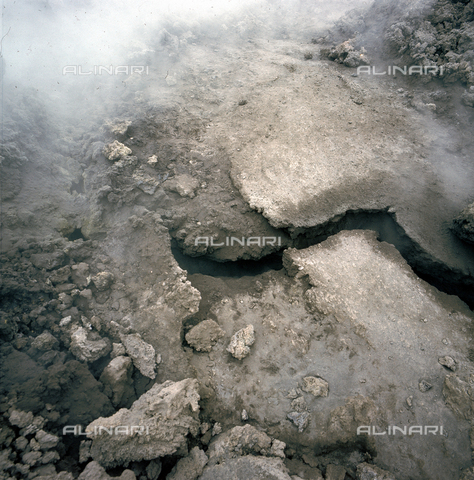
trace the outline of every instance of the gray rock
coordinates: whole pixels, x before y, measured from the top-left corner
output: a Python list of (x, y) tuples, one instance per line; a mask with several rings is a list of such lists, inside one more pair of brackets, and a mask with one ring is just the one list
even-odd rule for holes
[(170, 473), (166, 478), (166, 480), (196, 480), (202, 473), (204, 468), (208, 461), (207, 455), (198, 447), (194, 447), (187, 456), (179, 460)]
[(285, 443), (270, 437), (264, 432), (259, 431), (256, 427), (249, 425), (237, 426), (226, 432), (218, 436), (209, 446), (207, 453), (209, 457), (209, 464), (222, 463), (228, 459), (250, 454), (254, 455), (275, 456), (285, 458), (284, 449), (286, 445)]
[(344, 467), (339, 465), (329, 464), (326, 469), (326, 480), (344, 480), (346, 475), (346, 471)]
[(114, 276), (111, 272), (103, 271), (105, 272), (100, 272), (96, 275), (92, 277), (92, 281), (97, 289), (99, 291), (103, 291), (108, 290), (114, 281)]
[(84, 440), (80, 442), (79, 453), (79, 463), (84, 463), (91, 458), (90, 449), (92, 442), (91, 440)]
[(277, 480), (291, 480), (288, 471), (281, 458), (269, 457), (256, 457), (248, 454), (247, 456), (231, 459), (222, 464), (205, 467), (203, 474), (199, 478), (199, 480), (212, 480), (221, 479), (244, 480), (254, 479)]
[(28, 441), (25, 437), (21, 436), (15, 440), (14, 444), (16, 448), (16, 449), (21, 451), (25, 450), (28, 445)]
[(79, 360), (91, 363), (108, 354), (112, 349), (110, 340), (107, 338), (102, 338), (97, 332), (93, 332), (83, 327), (79, 327), (72, 333), (71, 338), (70, 351)]
[(158, 480), (158, 478), (160, 474), (162, 469), (162, 465), (160, 460), (156, 459), (151, 461), (146, 468), (146, 472), (147, 474), (148, 480)]
[(195, 198), (195, 190), (198, 188), (199, 184), (198, 180), (186, 174), (185, 174), (175, 176), (173, 179), (168, 180), (165, 184), (167, 190), (177, 192), (180, 196), (184, 197)]
[(156, 356), (154, 347), (143, 340), (139, 334), (131, 334), (127, 335), (121, 335), (121, 340), (125, 348), (127, 354), (131, 357), (136, 368), (145, 376), (152, 379), (156, 377), (155, 367), (156, 363)]
[(309, 413), (305, 412), (290, 412), (287, 416), (298, 428), (298, 432), (302, 433), (308, 424), (309, 420)]
[(49, 332), (45, 331), (39, 335), (34, 339), (31, 346), (41, 351), (47, 351), (53, 349), (57, 347), (59, 343), (57, 339)]
[(457, 368), (456, 362), (452, 357), (448, 356), (443, 356), (445, 357), (439, 357), (438, 362), (443, 366), (454, 372)]
[[(156, 384), (148, 391), (135, 401), (129, 409), (122, 408), (111, 417), (97, 419), (87, 427), (87, 431), (92, 432), (88, 436), (92, 439), (91, 454), (93, 459), (106, 467), (118, 465), (126, 465), (130, 462), (135, 461), (150, 460), (167, 455), (171, 455), (186, 449), (189, 434), (196, 436), (199, 431), (199, 404), (198, 383), (196, 379), (186, 379), (179, 382), (168, 381), (162, 384)], [(93, 436), (94, 427), (114, 428), (120, 426), (132, 426), (143, 427), (140, 434), (136, 430), (134, 435), (118, 434)]]
[(185, 336), (187, 342), (197, 351), (210, 352), (213, 346), (217, 343), (220, 338), (224, 337), (225, 333), (223, 329), (213, 320), (205, 320), (192, 328)]
[(31, 451), (22, 455), (22, 462), (32, 467), (38, 464), (40, 459), (42, 455), (42, 453), (38, 451)]
[(63, 253), (65, 252), (58, 251), (51, 253), (47, 253), (35, 254), (31, 255), (30, 259), (34, 266), (40, 269), (51, 270), (59, 268), (64, 266), (67, 260), (67, 256)]
[(116, 406), (120, 405), (122, 401), (134, 395), (134, 391), (131, 379), (133, 371), (133, 366), (131, 358), (123, 356), (119, 356), (112, 359), (101, 374), (100, 381), (105, 385), (105, 393), (110, 397), (113, 405)]
[(122, 356), (126, 354), (126, 350), (123, 344), (121, 343), (113, 343), (112, 346), (111, 358), (115, 358), (119, 356)]
[(55, 451), (50, 451), (45, 453), (44, 453), (42, 457), (41, 458), (41, 463), (43, 464), (47, 464), (54, 463), (60, 460), (59, 452)]
[(419, 390), (424, 393), (428, 391), (432, 388), (432, 384), (431, 384), (427, 381), (423, 379), (419, 382), (418, 387), (419, 385)]
[(87, 287), (90, 281), (88, 277), (89, 277), (89, 265), (82, 262), (71, 266), (71, 276), (74, 284), (81, 288)]
[(39, 444), (41, 450), (47, 450), (52, 449), (56, 447), (59, 441), (59, 437), (56, 436), (46, 432), (43, 430), (39, 430), (35, 435), (36, 440)]
[(362, 463), (357, 466), (357, 480), (396, 480), (394, 475), (387, 471), (381, 469), (373, 465), (366, 463)]
[(26, 412), (15, 410), (14, 410), (10, 413), (9, 420), (10, 424), (16, 426), (20, 428), (24, 428), (31, 424), (34, 420), (34, 416), (32, 412)]
[(329, 386), (328, 382), (323, 379), (319, 377), (308, 376), (308, 377), (303, 378), (304, 385), (302, 386), (302, 390), (311, 394), (317, 397), (324, 397), (328, 396)]
[(250, 353), (250, 346), (255, 342), (254, 329), (253, 325), (248, 325), (248, 326), (236, 332), (232, 337), (230, 343), (227, 348), (227, 351), (233, 355), (237, 359), (241, 360), (245, 357)]
[(462, 476), (460, 478), (460, 480), (474, 480), (474, 467), (470, 467), (466, 469), (465, 468), (462, 472)]

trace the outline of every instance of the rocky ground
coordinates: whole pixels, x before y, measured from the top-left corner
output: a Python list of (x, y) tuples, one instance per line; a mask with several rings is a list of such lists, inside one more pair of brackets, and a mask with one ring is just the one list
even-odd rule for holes
[[(176, 20), (148, 41), (146, 53), (134, 56), (150, 64), (150, 74), (127, 77), (122, 91), (107, 100), (115, 105), (114, 114), (91, 113), (86, 123), (62, 121), (50, 113), (51, 101), (32, 89), (4, 99), (1, 149), (0, 402), (0, 479), (81, 480), (303, 479), (466, 480), (474, 478), (472, 430), (474, 369), (473, 324), (474, 289), (472, 119), (473, 2), (441, 2), (410, 5), (384, 2), (345, 14), (327, 31), (328, 24), (350, 8), (348, 2), (338, 2), (338, 16), (331, 7), (307, 8), (298, 32), (290, 17), (272, 29), (261, 10), (199, 26)], [(357, 75), (357, 65), (385, 65), (430, 62), (450, 70), (448, 77)], [(74, 90), (78, 98), (89, 91), (76, 82)]]

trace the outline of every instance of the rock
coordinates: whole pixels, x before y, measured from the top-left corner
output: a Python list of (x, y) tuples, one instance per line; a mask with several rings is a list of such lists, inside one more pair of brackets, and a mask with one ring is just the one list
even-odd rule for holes
[(305, 412), (292, 412), (287, 415), (287, 416), (298, 428), (298, 432), (302, 433), (308, 424), (309, 420), (309, 413)]
[(112, 350), (111, 355), (110, 353), (111, 358), (115, 358), (119, 356), (122, 356), (126, 354), (126, 350), (123, 344), (121, 343), (113, 343), (112, 346)]
[(107, 338), (102, 338), (97, 332), (93, 332), (83, 327), (79, 327), (71, 334), (71, 340), (70, 351), (77, 359), (91, 363), (108, 354), (111, 350), (111, 341)]
[(248, 418), (248, 413), (244, 408), (241, 413), (241, 417), (242, 421), (247, 421), (249, 417)]
[(461, 475), (460, 480), (474, 480), (474, 467), (470, 467), (468, 468), (463, 470)]
[(26, 427), (32, 423), (34, 419), (34, 416), (32, 412), (26, 412), (14, 410), (10, 413), (9, 420), (10, 424), (18, 427), (21, 429)]
[(213, 320), (205, 320), (192, 328), (185, 336), (187, 342), (197, 351), (210, 352), (212, 348), (220, 338), (224, 337), (225, 333), (223, 329)]
[(196, 480), (202, 473), (204, 468), (207, 463), (208, 459), (207, 455), (198, 447), (194, 447), (187, 456), (179, 460), (170, 473), (166, 478), (166, 480)]
[(222, 427), (220, 423), (218, 422), (217, 422), (213, 425), (212, 432), (212, 436), (216, 436), (222, 433)]
[(229, 345), (226, 350), (233, 355), (237, 359), (241, 360), (250, 353), (250, 347), (255, 341), (254, 333), (254, 329), (253, 325), (248, 325), (248, 326), (236, 332), (232, 337)]
[(291, 480), (288, 471), (281, 458), (267, 457), (256, 457), (248, 454), (247, 456), (231, 459), (222, 464), (205, 467), (203, 474), (199, 478), (199, 480), (212, 480), (221, 479), (244, 480), (254, 479), (277, 480)]
[(103, 291), (108, 290), (114, 281), (114, 276), (111, 272), (103, 271), (92, 277), (92, 281), (97, 289), (99, 291)]
[(357, 480), (396, 480), (394, 475), (387, 471), (381, 469), (373, 465), (366, 463), (362, 463), (357, 466)]
[(90, 449), (92, 442), (91, 440), (84, 440), (80, 442), (79, 453), (79, 463), (84, 463), (91, 458)]
[(103, 154), (108, 160), (113, 161), (117, 161), (132, 154), (132, 150), (121, 143), (116, 140), (111, 143), (106, 145), (103, 149)]
[(298, 397), (291, 402), (291, 409), (296, 412), (300, 413), (303, 412), (308, 411), (308, 407), (304, 398), (304, 397), (300, 396), (302, 397)]
[(459, 378), (457, 374), (450, 374), (445, 377), (442, 392), (446, 403), (458, 417), (468, 420), (471, 418), (473, 407), (473, 396), (472, 387), (466, 382)]
[(16, 449), (21, 451), (25, 450), (28, 445), (28, 441), (25, 437), (21, 436), (15, 440), (14, 444), (16, 448)]
[(31, 346), (41, 351), (48, 351), (52, 349), (57, 348), (59, 343), (57, 339), (53, 335), (47, 331), (45, 331), (39, 335), (34, 339)]
[(142, 340), (140, 334), (131, 334), (127, 335), (121, 335), (121, 340), (125, 348), (127, 354), (131, 357), (136, 368), (145, 376), (152, 379), (156, 377), (155, 367), (156, 363), (156, 357), (155, 350), (152, 345), (149, 344)]
[(439, 357), (438, 362), (443, 366), (454, 372), (455, 370), (456, 372), (457, 365), (456, 367), (456, 362), (452, 357), (448, 356), (443, 356), (445, 357)]
[(52, 253), (47, 253), (35, 254), (31, 255), (30, 260), (35, 267), (39, 269), (52, 270), (62, 267), (67, 263), (67, 257), (64, 252), (56, 251)]
[(38, 451), (31, 451), (22, 455), (22, 462), (30, 466), (31, 467), (36, 465), (39, 464), (39, 461), (42, 455), (42, 453)]
[(54, 463), (60, 460), (59, 452), (55, 451), (50, 451), (45, 453), (44, 453), (41, 459), (41, 463), (45, 465), (47, 464)]
[(183, 175), (178, 175), (171, 179), (167, 181), (165, 185), (167, 190), (177, 192), (180, 196), (184, 197), (195, 198), (195, 191), (199, 185), (199, 181), (191, 176), (186, 174), (181, 174)]
[(35, 435), (36, 440), (39, 444), (41, 450), (47, 450), (52, 449), (56, 447), (59, 441), (59, 437), (56, 436), (48, 433), (42, 430), (39, 430)]
[(160, 474), (162, 469), (162, 465), (159, 459), (157, 459), (151, 461), (146, 468), (146, 472), (147, 474), (148, 480), (158, 480), (158, 478)]
[(207, 453), (209, 457), (209, 465), (224, 462), (231, 458), (250, 454), (254, 455), (275, 456), (285, 458), (284, 449), (286, 445), (285, 443), (270, 437), (265, 433), (250, 425), (237, 426), (226, 432), (218, 436), (209, 446)]
[(344, 480), (346, 475), (346, 471), (344, 467), (339, 465), (329, 464), (327, 465), (326, 474), (326, 480)]
[[(135, 461), (150, 460), (185, 450), (189, 434), (195, 436), (199, 433), (199, 405), (198, 382), (194, 379), (186, 379), (179, 382), (168, 381), (162, 384), (156, 384), (133, 403), (130, 409), (123, 408), (110, 417), (97, 419), (87, 427), (87, 431), (92, 432), (88, 436), (92, 439), (91, 454), (93, 459), (106, 467), (118, 465), (126, 465)], [(121, 434), (93, 436), (94, 427), (100, 426), (110, 428), (122, 426), (136, 426), (142, 430), (134, 432), (134, 435)]]
[(89, 276), (89, 264), (82, 262), (71, 266), (71, 276), (74, 284), (81, 288), (87, 287), (90, 283)]
[(329, 386), (328, 382), (323, 379), (319, 377), (314, 377), (311, 376), (303, 378), (304, 385), (302, 386), (302, 390), (311, 394), (317, 397), (324, 397), (328, 396)]
[(120, 356), (113, 358), (101, 374), (100, 381), (105, 385), (105, 392), (111, 399), (112, 404), (116, 407), (120, 405), (122, 401), (134, 395), (134, 391), (131, 380), (133, 371), (133, 366), (131, 358), (123, 356)]
[(432, 385), (428, 382), (427, 381), (422, 379), (419, 383), (418, 386), (419, 386), (419, 390), (424, 393), (428, 391), (432, 388)]
[(474, 202), (468, 206), (453, 220), (453, 224), (452, 228), (455, 234), (462, 240), (469, 243), (474, 244)]
[[(107, 474), (105, 470), (98, 462), (92, 461), (86, 467), (83, 472), (79, 475), (78, 480), (111, 480), (112, 478)], [(121, 480), (135, 480), (136, 478), (135, 474), (130, 470), (125, 470), (120, 477), (112, 477)]]
[(465, 105), (470, 107), (474, 107), (474, 92), (470, 91), (465, 91), (462, 95), (462, 101), (464, 104)]

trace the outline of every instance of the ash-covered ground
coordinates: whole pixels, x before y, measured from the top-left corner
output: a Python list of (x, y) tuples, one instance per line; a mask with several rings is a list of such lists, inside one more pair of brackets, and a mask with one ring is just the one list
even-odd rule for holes
[(4, 2), (2, 18), (2, 119), (0, 144), (1, 254), (0, 287), (0, 479), (79, 480), (252, 480), (473, 480), (474, 416), (474, 137), (474, 1), (272, 2), (182, 4), (57, 2)]

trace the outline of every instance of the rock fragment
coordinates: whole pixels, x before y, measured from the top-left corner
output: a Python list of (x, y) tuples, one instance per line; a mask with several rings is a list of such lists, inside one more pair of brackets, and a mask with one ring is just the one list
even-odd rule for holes
[(104, 385), (105, 389), (104, 393), (108, 395), (111, 401), (114, 406), (119, 406), (122, 401), (134, 395), (134, 391), (131, 380), (133, 369), (132, 359), (129, 357), (120, 356), (113, 358), (101, 374), (100, 380)]
[(362, 463), (357, 466), (357, 480), (396, 480), (394, 476), (389, 472), (381, 469), (373, 465), (366, 463)]
[[(97, 419), (86, 427), (92, 440), (91, 457), (105, 467), (110, 467), (118, 465), (127, 465), (131, 462), (146, 460), (150, 460), (184, 451), (187, 447), (188, 435), (196, 436), (199, 431), (199, 403), (198, 383), (196, 379), (189, 378), (178, 382), (167, 381), (162, 384), (156, 384), (133, 403), (130, 409), (123, 408), (110, 417)], [(120, 434), (112, 435), (94, 435), (94, 427), (114, 428), (122, 426), (136, 426), (142, 428), (131, 435)]]
[(445, 376), (442, 393), (446, 403), (457, 416), (464, 419), (469, 420), (471, 417), (473, 409), (473, 398), (472, 389), (470, 385), (459, 377), (458, 375), (453, 373)]
[(167, 480), (196, 480), (202, 473), (204, 468), (208, 461), (207, 455), (198, 447), (194, 447), (187, 456), (179, 460), (167, 477)]
[(111, 341), (107, 338), (102, 338), (97, 332), (93, 332), (83, 327), (79, 327), (72, 333), (70, 349), (71, 353), (79, 360), (91, 363), (108, 354), (111, 350)]
[[(111, 480), (111, 477), (107, 474), (105, 469), (96, 461), (91, 461), (86, 467), (83, 472), (79, 475), (78, 480)], [(136, 480), (135, 474), (130, 470), (125, 470), (120, 477), (112, 477), (121, 480)]]
[(187, 342), (197, 351), (210, 352), (212, 348), (225, 334), (224, 330), (213, 320), (205, 320), (192, 328), (185, 336)]
[(114, 276), (111, 272), (103, 271), (92, 277), (92, 281), (99, 292), (100, 291), (104, 291), (110, 288), (114, 280)]
[(420, 381), (418, 387), (419, 385), (419, 390), (424, 393), (428, 391), (432, 388), (432, 385), (427, 381), (423, 379), (423, 380)]
[(229, 345), (226, 350), (233, 355), (237, 359), (241, 360), (245, 357), (250, 353), (250, 347), (255, 341), (254, 333), (254, 329), (253, 325), (249, 324), (248, 326), (236, 332), (232, 337)]
[(454, 372), (454, 370), (455, 372), (457, 367), (456, 362), (451, 356), (445, 356), (443, 357), (439, 357), (438, 362), (443, 366)]
[(127, 354), (131, 357), (136, 368), (145, 376), (152, 379), (156, 377), (155, 367), (156, 363), (156, 355), (155, 350), (152, 345), (149, 344), (142, 340), (140, 334), (130, 334), (128, 335), (121, 335), (121, 339)]
[(132, 154), (132, 150), (121, 143), (116, 140), (111, 143), (106, 145), (103, 149), (103, 154), (108, 160), (112, 161), (116, 161), (121, 159), (127, 156)]
[(339, 465), (329, 464), (328, 466), (327, 464), (326, 475), (326, 480), (344, 480), (346, 475), (346, 471), (344, 467)]
[(302, 386), (302, 390), (315, 396), (316, 397), (324, 397), (328, 396), (329, 386), (328, 382), (326, 382), (323, 378), (310, 376), (303, 378), (304, 385)]
[(181, 174), (183, 175), (178, 175), (171, 179), (166, 182), (166, 187), (169, 191), (173, 191), (178, 193), (182, 197), (195, 198), (195, 191), (199, 185), (199, 181), (187, 174)]
[(287, 415), (287, 416), (298, 428), (298, 432), (302, 433), (308, 424), (309, 420), (309, 413), (305, 412), (292, 412)]

